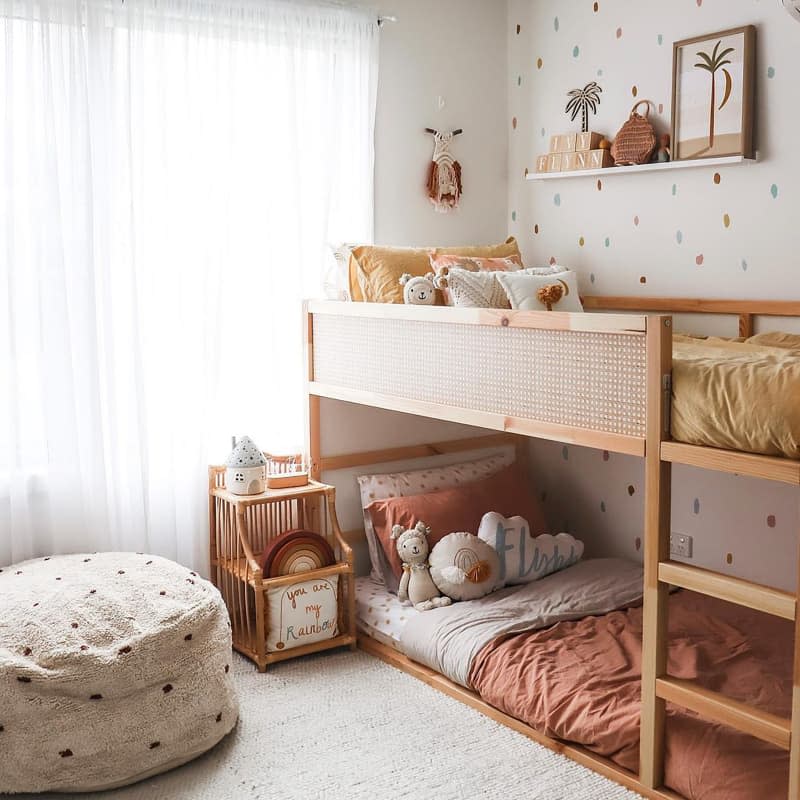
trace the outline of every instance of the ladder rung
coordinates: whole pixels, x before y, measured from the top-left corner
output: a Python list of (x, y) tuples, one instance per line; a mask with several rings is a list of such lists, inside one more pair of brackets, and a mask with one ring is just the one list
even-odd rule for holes
[(702, 468), (782, 482), (796, 486), (800, 484), (800, 461), (782, 457), (767, 456), (668, 441), (661, 443), (661, 456), (663, 460)]
[(708, 719), (731, 726), (743, 732), (787, 750), (789, 749), (791, 736), (791, 725), (790, 720), (756, 709), (748, 705), (728, 698), (721, 694), (698, 686), (689, 681), (669, 677), (656, 679), (656, 693), (658, 697), (693, 711)]
[(658, 577), (660, 581), (694, 591), (789, 620), (795, 620), (796, 598), (794, 594), (704, 569), (671, 561), (659, 563)]

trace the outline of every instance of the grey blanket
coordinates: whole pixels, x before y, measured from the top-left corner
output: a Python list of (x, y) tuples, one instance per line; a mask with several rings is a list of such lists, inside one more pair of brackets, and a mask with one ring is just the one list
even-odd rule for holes
[(589, 559), (537, 581), (520, 586), (508, 587), (477, 600), (455, 603), (451, 606), (411, 615), (403, 630), (401, 640), (402, 649), (412, 659), (430, 667), (454, 681), (469, 688), (468, 677), (473, 659), (486, 644), (497, 636), (544, 628), (562, 621), (603, 614), (642, 602), (643, 572), (640, 564), (620, 559)]

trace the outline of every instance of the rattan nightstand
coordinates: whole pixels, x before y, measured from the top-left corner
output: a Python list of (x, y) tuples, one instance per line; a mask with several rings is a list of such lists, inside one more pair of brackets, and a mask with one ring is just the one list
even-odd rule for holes
[[(262, 494), (246, 496), (233, 494), (225, 488), (225, 467), (209, 466), (209, 518), (211, 579), (224, 598), (230, 615), (234, 648), (255, 662), (262, 673), (271, 663), (339, 646), (356, 647), (354, 570), (352, 550), (342, 538), (335, 511), (335, 488), (312, 480), (307, 486), (285, 489), (269, 489)], [(270, 629), (267, 596), (268, 590), (297, 583), (299, 579), (328, 579), (338, 575), (338, 633), (334, 638), (273, 652), (267, 650), (267, 635)], [(321, 534), (333, 548), (337, 561), (332, 566), (274, 578), (264, 578), (257, 557), (272, 539), (293, 528), (308, 528)]]

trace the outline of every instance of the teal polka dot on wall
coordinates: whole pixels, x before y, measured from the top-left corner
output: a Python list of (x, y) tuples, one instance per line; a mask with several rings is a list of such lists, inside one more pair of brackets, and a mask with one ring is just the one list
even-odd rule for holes
[(517, 216), (517, 214), (515, 210), (514, 209), (511, 213), (511, 218), (515, 223)]
[(596, 73), (598, 77), (602, 77), (603, 75), (603, 69), (601, 68), (599, 68)]
[(767, 76), (770, 80), (771, 79), (775, 77), (776, 71), (774, 67), (773, 66), (769, 66), (767, 70)]
[(556, 16), (554, 19), (554, 29), (557, 33), (559, 30), (560, 25), (559, 21), (559, 18)]
[(695, 498), (693, 502), (693, 513), (697, 516), (700, 512), (700, 502), (699, 498)]
[(554, 194), (554, 204), (558, 207), (560, 207), (561, 203), (561, 197), (559, 193)]
[(683, 242), (683, 234), (681, 230), (676, 231), (676, 240), (679, 245)]
[(778, 188), (777, 184), (772, 184), (771, 189), (770, 187), (770, 192), (773, 199), (777, 199), (779, 191)]
[(578, 45), (575, 45), (573, 48), (572, 54), (574, 58), (578, 58), (580, 54), (580, 49)]
[(595, 283), (596, 279), (596, 277), (594, 273), (590, 273), (590, 281), (593, 285)]
[(543, 127), (542, 127), (540, 132), (542, 137), (545, 137), (546, 135), (546, 129)]
[(604, 241), (604, 244), (606, 248), (609, 248), (611, 243), (609, 237), (606, 237)]
[(741, 262), (741, 269), (746, 272), (748, 268), (748, 263), (746, 259), (742, 259)]
[(518, 75), (517, 80), (517, 86), (521, 86), (522, 80), (522, 76), (520, 75)]
[(658, 34), (657, 39), (658, 45), (662, 45), (663, 43), (663, 34)]
[(677, 184), (673, 183), (671, 188), (672, 196), (677, 196), (677, 191), (678, 189)]

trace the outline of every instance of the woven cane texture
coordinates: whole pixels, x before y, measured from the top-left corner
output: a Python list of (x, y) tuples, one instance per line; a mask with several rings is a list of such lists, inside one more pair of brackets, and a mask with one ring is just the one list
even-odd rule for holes
[(641, 437), (645, 435), (645, 337), (640, 335), (512, 328), (410, 320), (351, 317), (344, 315), (314, 314), (314, 380), (323, 384), (530, 420), (573, 426), (592, 430)]

